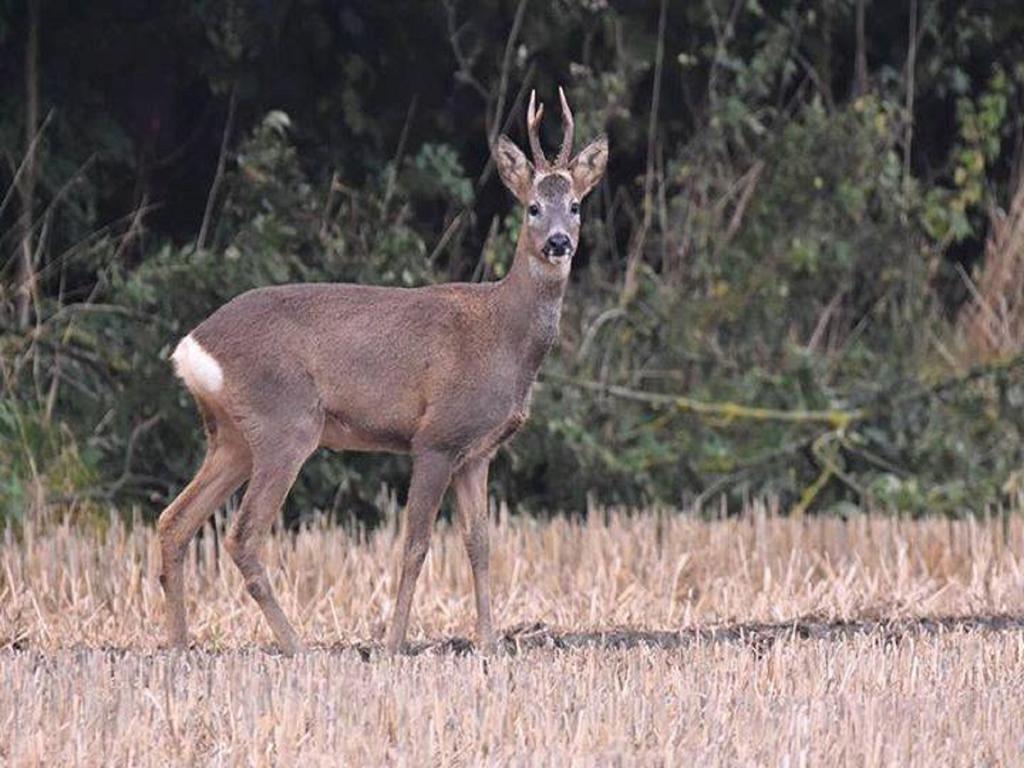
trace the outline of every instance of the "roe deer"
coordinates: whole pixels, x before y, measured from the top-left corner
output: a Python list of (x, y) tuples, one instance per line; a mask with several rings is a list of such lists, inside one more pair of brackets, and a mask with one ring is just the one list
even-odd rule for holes
[(193, 480), (161, 514), (158, 526), (169, 645), (183, 647), (188, 640), (183, 592), (183, 557), (186, 545), (205, 520), (247, 479), (249, 484), (224, 544), (242, 574), (247, 590), (261, 608), (283, 652), (294, 653), (303, 646), (277, 601), (260, 558), (263, 542), (304, 462), (316, 448), (412, 453), (413, 465), (396, 607), (386, 648), (393, 653), (403, 648), (413, 594), (441, 499), (450, 484), (454, 486), (459, 519), (474, 579), (478, 643), (487, 648), (495, 643), (490, 607), (487, 484), (489, 462), (496, 451), (526, 421), (532, 384), (544, 357), (557, 338), (563, 296), (580, 230), (580, 202), (606, 170), (607, 140), (599, 137), (570, 161), (574, 119), (561, 88), (564, 139), (555, 163), (546, 160), (537, 134), (543, 112), (532, 93), (526, 118), (534, 164), (504, 135), (491, 152), (502, 180), (523, 205), (524, 217), (511, 269), (501, 281), (481, 284), (443, 284), (410, 289), (342, 284), (298, 284), (252, 290), (228, 302), (181, 340), (173, 355), (176, 371), (196, 400), (206, 431), (208, 454)]

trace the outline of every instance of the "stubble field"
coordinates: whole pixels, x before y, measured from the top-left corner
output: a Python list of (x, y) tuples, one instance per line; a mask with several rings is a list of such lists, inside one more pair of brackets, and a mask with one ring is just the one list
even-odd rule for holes
[(273, 536), (267, 550), (274, 587), (311, 650), (290, 660), (275, 653), (260, 614), (209, 529), (190, 553), (186, 568), (188, 606), (197, 649), (181, 654), (161, 650), (161, 599), (154, 531), (147, 525), (51, 526), (6, 534), (0, 546), (0, 765), (913, 765), (1008, 765), (1024, 763), (1024, 524), (1020, 518), (916, 521), (875, 514), (851, 519), (783, 517), (757, 503), (739, 517), (713, 521), (662, 509), (633, 514), (595, 509), (587, 520), (536, 520), (497, 514), (492, 530), (495, 619), (505, 634), (502, 652), (485, 658), (470, 649), (473, 608), (468, 564), (457, 532), (440, 523), (417, 590), (409, 656), (388, 658), (379, 646), (394, 594), (395, 525), (368, 534), (318, 524)]

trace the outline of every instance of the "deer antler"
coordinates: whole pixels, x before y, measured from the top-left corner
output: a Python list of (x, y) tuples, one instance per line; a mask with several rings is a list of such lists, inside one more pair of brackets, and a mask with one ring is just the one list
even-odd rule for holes
[(566, 167), (569, 162), (572, 150), (574, 135), (574, 123), (573, 116), (562, 87), (559, 87), (559, 95), (561, 103), (564, 131), (562, 144), (555, 163), (555, 167)]
[(535, 166), (537, 170), (549, 171), (555, 168), (563, 168), (568, 165), (572, 150), (574, 135), (574, 119), (563, 89), (559, 86), (559, 97), (561, 102), (564, 131), (562, 144), (554, 165), (546, 158), (540, 142), (539, 131), (544, 109), (543, 102), (537, 107), (535, 90), (531, 91), (527, 114), (527, 123), (528, 135)]
[(537, 170), (550, 170), (550, 165), (542, 149), (539, 136), (539, 129), (544, 109), (543, 102), (537, 109), (535, 105), (536, 101), (535, 90), (531, 90), (530, 98), (527, 113), (527, 123), (528, 135), (535, 166)]

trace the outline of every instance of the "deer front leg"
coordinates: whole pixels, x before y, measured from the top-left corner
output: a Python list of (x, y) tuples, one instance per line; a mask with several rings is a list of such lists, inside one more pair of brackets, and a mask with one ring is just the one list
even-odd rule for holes
[(391, 653), (398, 653), (404, 646), (412, 600), (417, 580), (429, 547), (431, 533), (440, 502), (451, 479), (452, 465), (451, 459), (445, 454), (433, 451), (415, 455), (406, 514), (406, 529), (395, 613), (386, 649)]
[(489, 542), (487, 497), (488, 459), (482, 459), (468, 464), (457, 472), (453, 479), (453, 484), (456, 494), (458, 514), (464, 542), (473, 575), (477, 614), (477, 642), (485, 650), (493, 650), (495, 643), (491, 612), (489, 574)]

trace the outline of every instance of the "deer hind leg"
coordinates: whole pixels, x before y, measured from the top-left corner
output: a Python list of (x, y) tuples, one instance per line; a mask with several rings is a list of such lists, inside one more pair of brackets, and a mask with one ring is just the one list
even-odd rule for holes
[(401, 570), (395, 612), (387, 646), (389, 653), (398, 653), (403, 647), (407, 630), (412, 600), (417, 580), (429, 547), (431, 533), (440, 503), (451, 479), (452, 461), (446, 454), (438, 452), (426, 452), (415, 456), (406, 514), (406, 528), (401, 565)]
[(316, 447), (323, 424), (323, 413), (306, 413), (312, 418), (299, 418), (271, 436), (262, 433), (255, 445), (250, 441), (254, 449), (252, 474), (240, 508), (225, 541), (225, 547), (242, 574), (246, 589), (262, 611), (283, 653), (291, 655), (302, 650), (302, 643), (274, 595), (262, 558), (262, 550), (265, 539), (305, 461)]
[(158, 533), (161, 551), (161, 583), (165, 597), (165, 619), (168, 646), (182, 648), (188, 645), (187, 622), (183, 591), (183, 563), (186, 547), (197, 531), (216, 510), (244, 481), (249, 471), (249, 450), (238, 438), (214, 432), (209, 435), (207, 456), (193, 480), (161, 514), (158, 523)]
[(477, 640), (480, 646), (486, 650), (494, 649), (495, 644), (490, 601), (489, 566), (489, 539), (487, 505), (487, 483), (489, 459), (481, 459), (468, 464), (455, 474), (452, 483), (455, 490), (459, 522), (473, 575), (477, 614)]

